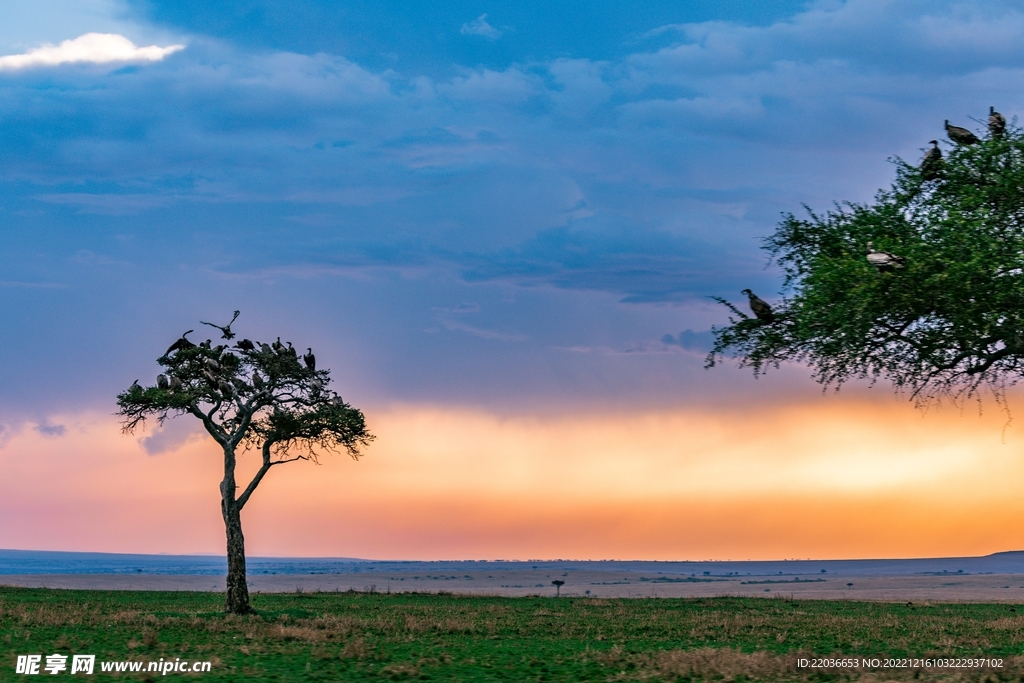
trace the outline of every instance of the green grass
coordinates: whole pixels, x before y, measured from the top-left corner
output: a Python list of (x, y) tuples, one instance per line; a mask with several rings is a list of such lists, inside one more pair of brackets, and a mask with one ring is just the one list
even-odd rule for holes
[[(96, 654), (98, 660), (212, 660), (212, 674), (149, 676), (149, 680), (185, 678), (207, 681), (363, 681), (386, 680), (494, 681), (846, 680), (866, 676), (872, 679), (911, 679), (915, 671), (863, 672), (813, 672), (795, 667), (796, 657), (810, 655), (1001, 657), (1007, 661), (1003, 671), (915, 672), (925, 680), (1024, 680), (1024, 611), (1005, 604), (952, 604), (912, 605), (859, 602), (729, 598), (679, 599), (502, 598), (423, 594), (314, 593), (253, 595), (254, 617), (224, 616), (221, 595), (208, 593), (101, 591), (0, 588), (0, 633), (6, 653), (0, 680), (36, 680), (13, 674), (17, 654)], [(146, 681), (147, 674), (132, 674), (121, 678)], [(113, 678), (96, 670), (93, 680)]]

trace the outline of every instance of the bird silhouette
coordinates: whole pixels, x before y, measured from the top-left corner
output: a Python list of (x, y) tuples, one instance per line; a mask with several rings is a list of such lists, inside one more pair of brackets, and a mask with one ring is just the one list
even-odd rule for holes
[(976, 144), (980, 141), (975, 134), (965, 128), (950, 125), (948, 118), (945, 122), (945, 129), (950, 139), (957, 144), (963, 146), (972, 145)]
[(921, 176), (925, 180), (934, 180), (941, 176), (943, 164), (943, 159), (941, 150), (939, 149), (937, 140), (933, 140), (929, 142), (932, 146), (925, 154), (920, 165)]
[(750, 308), (757, 318), (763, 322), (770, 323), (775, 322), (775, 316), (770, 305), (756, 295), (749, 289), (743, 289), (741, 293), (748, 295)]
[(157, 385), (159, 389), (163, 390), (167, 390), (171, 387), (167, 376), (163, 374), (159, 374), (157, 377)]
[(196, 345), (186, 338), (188, 334), (192, 333), (195, 330), (188, 330), (177, 340), (173, 343), (170, 346), (165, 353), (165, 355), (169, 355), (173, 352), (182, 349), (194, 348)]
[(237, 343), (236, 342), (236, 347), (244, 351), (254, 351), (256, 347), (250, 339), (244, 339)]
[(303, 355), (303, 359), (307, 367), (311, 371), (315, 371), (316, 367), (316, 361), (315, 356), (310, 348), (308, 348), (307, 354)]
[(229, 340), (235, 337), (236, 333), (231, 330), (231, 326), (240, 314), (240, 310), (235, 310), (234, 315), (230, 322), (226, 326), (221, 326), (211, 323), (203, 321), (199, 321), (203, 324), (216, 328), (222, 331), (222, 338)]
[(1006, 127), (1006, 118), (1000, 113), (995, 111), (993, 106), (990, 106), (990, 112), (988, 120), (988, 125), (990, 136), (994, 139), (1001, 139), (1005, 133)]

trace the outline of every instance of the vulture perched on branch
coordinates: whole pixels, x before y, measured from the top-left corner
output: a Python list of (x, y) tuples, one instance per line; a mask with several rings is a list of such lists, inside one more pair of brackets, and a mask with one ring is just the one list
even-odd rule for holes
[(988, 126), (991, 138), (996, 139), (1001, 139), (1005, 133), (1006, 127), (1006, 118), (1000, 113), (995, 111), (993, 106), (990, 106), (990, 112), (988, 120)]
[(770, 305), (756, 295), (749, 289), (749, 288), (741, 291), (748, 296), (750, 308), (757, 318), (763, 322), (770, 323), (775, 322), (775, 317)]
[(943, 161), (942, 153), (938, 146), (938, 140), (933, 140), (929, 143), (933, 146), (927, 150), (920, 165), (921, 176), (925, 181), (934, 180), (941, 176)]
[(981, 140), (968, 129), (951, 125), (947, 119), (945, 122), (945, 129), (949, 138), (955, 143), (962, 146), (977, 144)]
[(244, 351), (254, 351), (256, 347), (252, 341), (248, 339), (244, 339), (237, 343), (236, 342), (236, 347)]
[(311, 348), (308, 348), (307, 353), (302, 357), (307, 367), (311, 371), (315, 371), (316, 365), (316, 360)]
[(192, 333), (195, 330), (187, 330), (179, 339), (172, 343), (165, 353), (165, 355), (169, 355), (176, 350), (194, 348), (196, 345), (186, 338), (188, 334)]
[(163, 374), (158, 374), (157, 379), (157, 385), (159, 389), (164, 390), (168, 390), (170, 387), (170, 383), (167, 376)]
[(872, 242), (868, 242), (867, 249), (867, 259), (868, 263), (875, 267), (879, 273), (890, 272), (896, 269), (901, 269), (905, 267), (906, 261), (904, 258), (887, 252), (874, 250)]

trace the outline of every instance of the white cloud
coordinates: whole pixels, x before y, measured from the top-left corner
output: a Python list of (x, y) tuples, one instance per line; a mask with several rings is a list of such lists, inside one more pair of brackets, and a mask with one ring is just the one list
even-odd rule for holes
[(501, 36), (502, 32), (489, 24), (486, 19), (488, 14), (484, 13), (471, 22), (464, 23), (459, 32), (464, 35), (474, 35), (483, 37), (491, 40), (495, 40)]
[(55, 46), (48, 44), (29, 50), (23, 54), (9, 55), (0, 57), (0, 70), (13, 70), (44, 66), (55, 66), (68, 63), (100, 63), (146, 61), (159, 61), (168, 55), (183, 49), (184, 45), (157, 46), (139, 47), (123, 35), (102, 33), (88, 33), (73, 39), (66, 40)]
[(134, 36), (149, 35), (154, 29), (136, 23), (131, 20), (133, 13), (126, 0), (2, 0), (3, 19), (0, 23), (0, 55), (20, 53), (45, 43), (56, 43), (70, 36), (76, 36), (87, 32), (112, 33)]

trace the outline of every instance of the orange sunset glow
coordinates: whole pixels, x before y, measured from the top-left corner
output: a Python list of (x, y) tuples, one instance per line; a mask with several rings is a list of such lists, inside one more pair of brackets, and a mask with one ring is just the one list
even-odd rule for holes
[[(362, 557), (376, 559), (502, 558), (731, 559), (897, 557), (975, 555), (1024, 547), (1020, 486), (1024, 479), (1024, 437), (994, 405), (982, 415), (948, 406), (923, 412), (896, 398), (829, 397), (797, 403), (714, 411), (686, 408), (637, 413), (601, 411), (550, 416), (507, 416), (439, 406), (405, 405), (366, 410), (377, 439), (357, 463), (342, 455), (325, 456), (319, 465), (297, 462), (273, 469), (243, 513), (250, 555)], [(0, 508), (5, 519), (0, 547), (158, 553), (222, 553), (223, 529), (218, 506), (219, 451), (198, 431), (167, 452), (149, 456), (140, 444), (157, 430), (124, 437), (113, 417), (82, 414), (53, 417), (68, 426), (63, 436), (46, 436), (26, 427), (9, 438), (0, 455), (6, 475), (0, 483)], [(252, 471), (254, 455), (243, 458), (246, 473)]]

